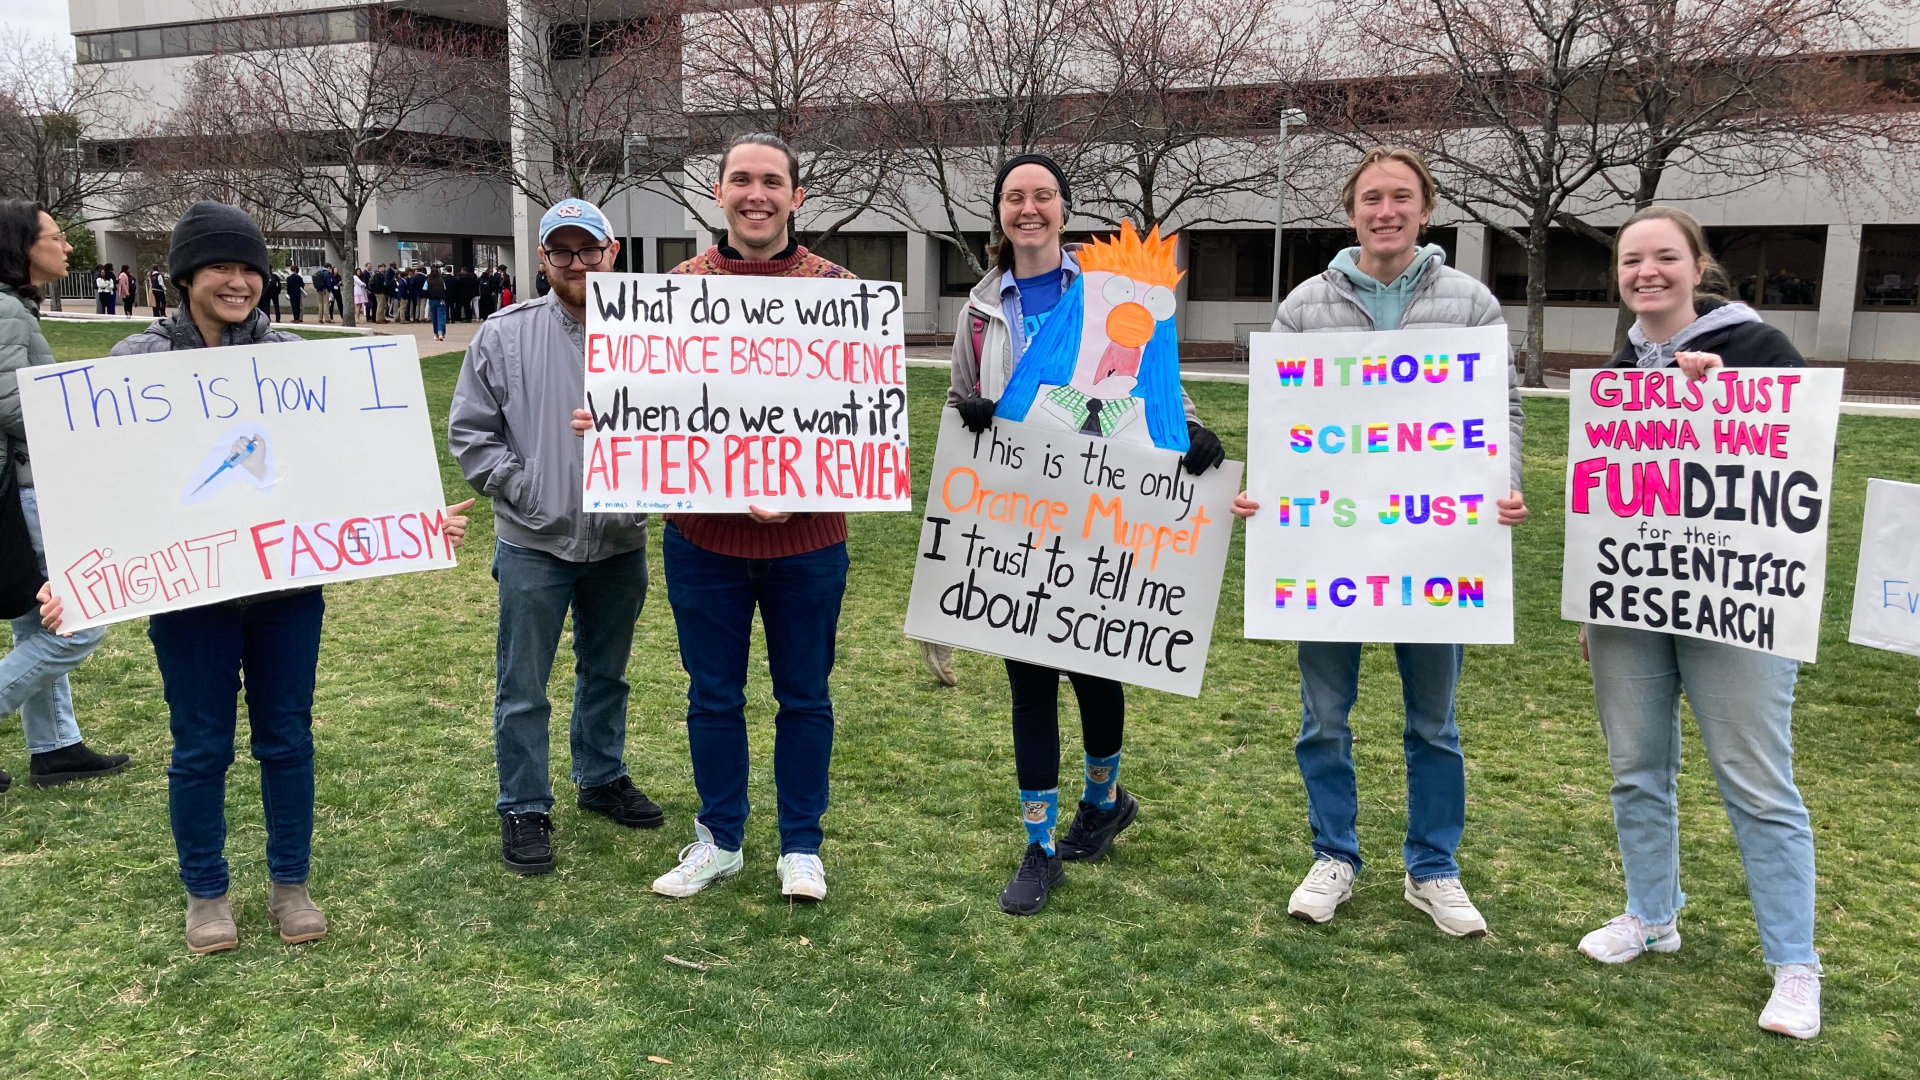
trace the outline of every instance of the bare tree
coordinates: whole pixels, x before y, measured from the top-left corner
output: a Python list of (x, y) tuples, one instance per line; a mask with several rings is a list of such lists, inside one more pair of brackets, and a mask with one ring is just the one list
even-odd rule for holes
[(307, 21), (234, 17), (219, 52), (198, 64), (187, 98), (163, 126), (170, 160), (188, 159), (191, 182), (228, 185), (244, 204), (281, 224), (306, 226), (328, 239), (349, 268), (358, 261), (358, 225), (374, 200), (399, 195), (504, 152), (488, 134), (463, 122), (446, 102), (447, 89), (499, 56), (501, 41), (462, 26), (401, 11), (373, 10), (359, 16), (373, 20), (363, 41), (339, 43), (306, 36), (314, 31)]
[(724, 231), (724, 223), (711, 217), (711, 189), (716, 180), (719, 151), (731, 136), (751, 130), (776, 134), (793, 146), (801, 162), (801, 184), (808, 191), (794, 227), (828, 238), (872, 206), (885, 184), (887, 154), (874, 144), (863, 114), (864, 86), (853, 63), (861, 36), (872, 29), (861, 21), (856, 0), (740, 0), (734, 3), (707, 5), (681, 19), (681, 100), (685, 123), (678, 156), (656, 155), (645, 185), (679, 202), (708, 232)]
[(106, 213), (126, 195), (118, 172), (90, 167), (82, 137), (109, 125), (130, 100), (124, 81), (107, 66), (76, 66), (71, 44), (14, 30), (0, 34), (0, 195), (32, 199), (46, 205), (52, 215), (64, 222), (86, 221)]
[(543, 207), (570, 196), (601, 203), (644, 182), (662, 161), (670, 160), (685, 130), (679, 112), (681, 9), (673, 0), (656, 0), (637, 15), (633, 4), (622, 0), (527, 0), (507, 8), (507, 34), (527, 43), (517, 71), (503, 63), (477, 66), (473, 79), (448, 88), (460, 112), (477, 130), (504, 131), (511, 116), (525, 143), (540, 150), (518, 164), (505, 156), (489, 160), (490, 172)]
[(1183, 226), (1253, 221), (1235, 211), (1235, 196), (1271, 191), (1273, 184), (1273, 132), (1283, 109), (1294, 105), (1312, 53), (1312, 28), (1287, 22), (1280, 0), (1107, 0), (1088, 11), (1087, 40), (1092, 92), (1104, 99), (1080, 211), (1114, 225), (1126, 217), (1142, 227), (1178, 219)]
[(872, 29), (862, 54), (871, 77), (867, 112), (876, 144), (890, 147), (897, 184), (883, 193), (875, 208), (909, 227), (925, 229), (963, 253), (973, 273), (984, 274), (986, 267), (967, 239), (982, 218), (997, 233), (997, 213), (991, 205), (991, 180), (1009, 158), (1041, 150), (1056, 158), (1077, 190), (1089, 187), (1095, 176), (1094, 150), (1108, 101), (1092, 91), (1086, 28), (1099, 5), (1091, 0), (867, 0), (863, 22)]

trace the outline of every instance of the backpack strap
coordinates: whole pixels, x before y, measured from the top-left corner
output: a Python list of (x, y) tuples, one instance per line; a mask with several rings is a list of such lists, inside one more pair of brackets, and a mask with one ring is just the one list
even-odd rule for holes
[[(970, 336), (972, 349), (976, 364), (976, 372), (982, 362), (982, 352), (984, 332), (986, 325), (986, 321), (983, 316), (969, 309), (968, 313), (970, 328)], [(977, 377), (974, 389), (975, 393), (979, 393), (981, 383)]]

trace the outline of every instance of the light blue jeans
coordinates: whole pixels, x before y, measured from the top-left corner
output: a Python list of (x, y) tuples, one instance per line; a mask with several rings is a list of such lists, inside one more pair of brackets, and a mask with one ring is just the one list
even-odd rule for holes
[[(1417, 882), (1460, 876), (1454, 857), (1463, 834), (1466, 808), (1464, 763), (1453, 703), (1463, 660), (1463, 647), (1452, 644), (1395, 644), (1395, 657), (1402, 683), (1408, 817), (1402, 855), (1407, 873)], [(1297, 647), (1304, 713), (1295, 752), (1306, 789), (1315, 857), (1341, 859), (1359, 870), (1362, 865), (1357, 834), (1358, 801), (1349, 714), (1357, 699), (1362, 646), (1358, 643), (1300, 642)]]
[(1774, 655), (1697, 638), (1629, 628), (1589, 624), (1587, 630), (1596, 703), (1614, 778), (1611, 795), (1628, 895), (1628, 912), (1652, 924), (1672, 921), (1686, 901), (1679, 882), (1679, 828), (1677, 780), (1681, 762), (1680, 696), (1686, 692), (1740, 852), (1766, 964), (1817, 964), (1814, 946), (1815, 862), (1810, 818), (1792, 777), (1791, 715), (1799, 662)]
[[(0, 661), (0, 717), (19, 709), (29, 754), (43, 754), (83, 741), (75, 716), (68, 676), (100, 643), (106, 634), (104, 626), (83, 630), (66, 637), (44, 630), (37, 608), (11, 621), (14, 646)], [(43, 576), (46, 570), (35, 488), (20, 488), (21, 502)]]

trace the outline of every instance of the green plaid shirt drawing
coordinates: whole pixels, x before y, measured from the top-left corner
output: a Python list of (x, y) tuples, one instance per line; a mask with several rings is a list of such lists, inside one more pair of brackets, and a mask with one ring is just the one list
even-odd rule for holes
[[(1060, 406), (1080, 424), (1084, 423), (1087, 413), (1088, 396), (1068, 386), (1057, 386), (1047, 393), (1048, 400)], [(1120, 420), (1139, 404), (1138, 399), (1129, 395), (1125, 398), (1103, 401), (1099, 416), (1102, 437), (1111, 437)]]

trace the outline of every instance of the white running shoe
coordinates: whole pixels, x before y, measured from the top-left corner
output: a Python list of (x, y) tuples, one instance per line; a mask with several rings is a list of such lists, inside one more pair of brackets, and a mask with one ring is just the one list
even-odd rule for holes
[(1332, 858), (1317, 858), (1305, 878), (1292, 894), (1288, 903), (1288, 914), (1297, 919), (1321, 925), (1331, 920), (1340, 904), (1351, 898), (1355, 868), (1343, 860)]
[(783, 897), (802, 900), (819, 901), (825, 899), (827, 888), (822, 863), (817, 854), (792, 853), (781, 856), (776, 867)]
[(1822, 970), (1818, 964), (1790, 964), (1774, 968), (1774, 990), (1757, 1023), (1762, 1029), (1798, 1039), (1812, 1039), (1821, 1032), (1820, 1001)]
[(952, 666), (954, 650), (952, 646), (926, 641), (919, 641), (918, 645), (923, 665), (942, 684), (949, 687), (957, 685), (957, 679)]
[(1454, 937), (1478, 937), (1487, 934), (1487, 924), (1464, 890), (1458, 878), (1440, 878), (1418, 883), (1408, 875), (1405, 880), (1405, 897), (1411, 904), (1429, 915), (1440, 930)]
[(745, 862), (740, 851), (727, 852), (720, 849), (713, 843), (711, 833), (696, 821), (696, 841), (681, 850), (679, 865), (654, 880), (651, 888), (658, 894), (678, 898), (691, 897), (715, 882), (739, 872)]
[(1645, 952), (1674, 953), (1681, 947), (1681, 938), (1677, 928), (1677, 919), (1667, 924), (1651, 924), (1631, 914), (1622, 914), (1584, 936), (1578, 947), (1579, 952), (1599, 962), (1611, 964), (1625, 963), (1636, 958)]

